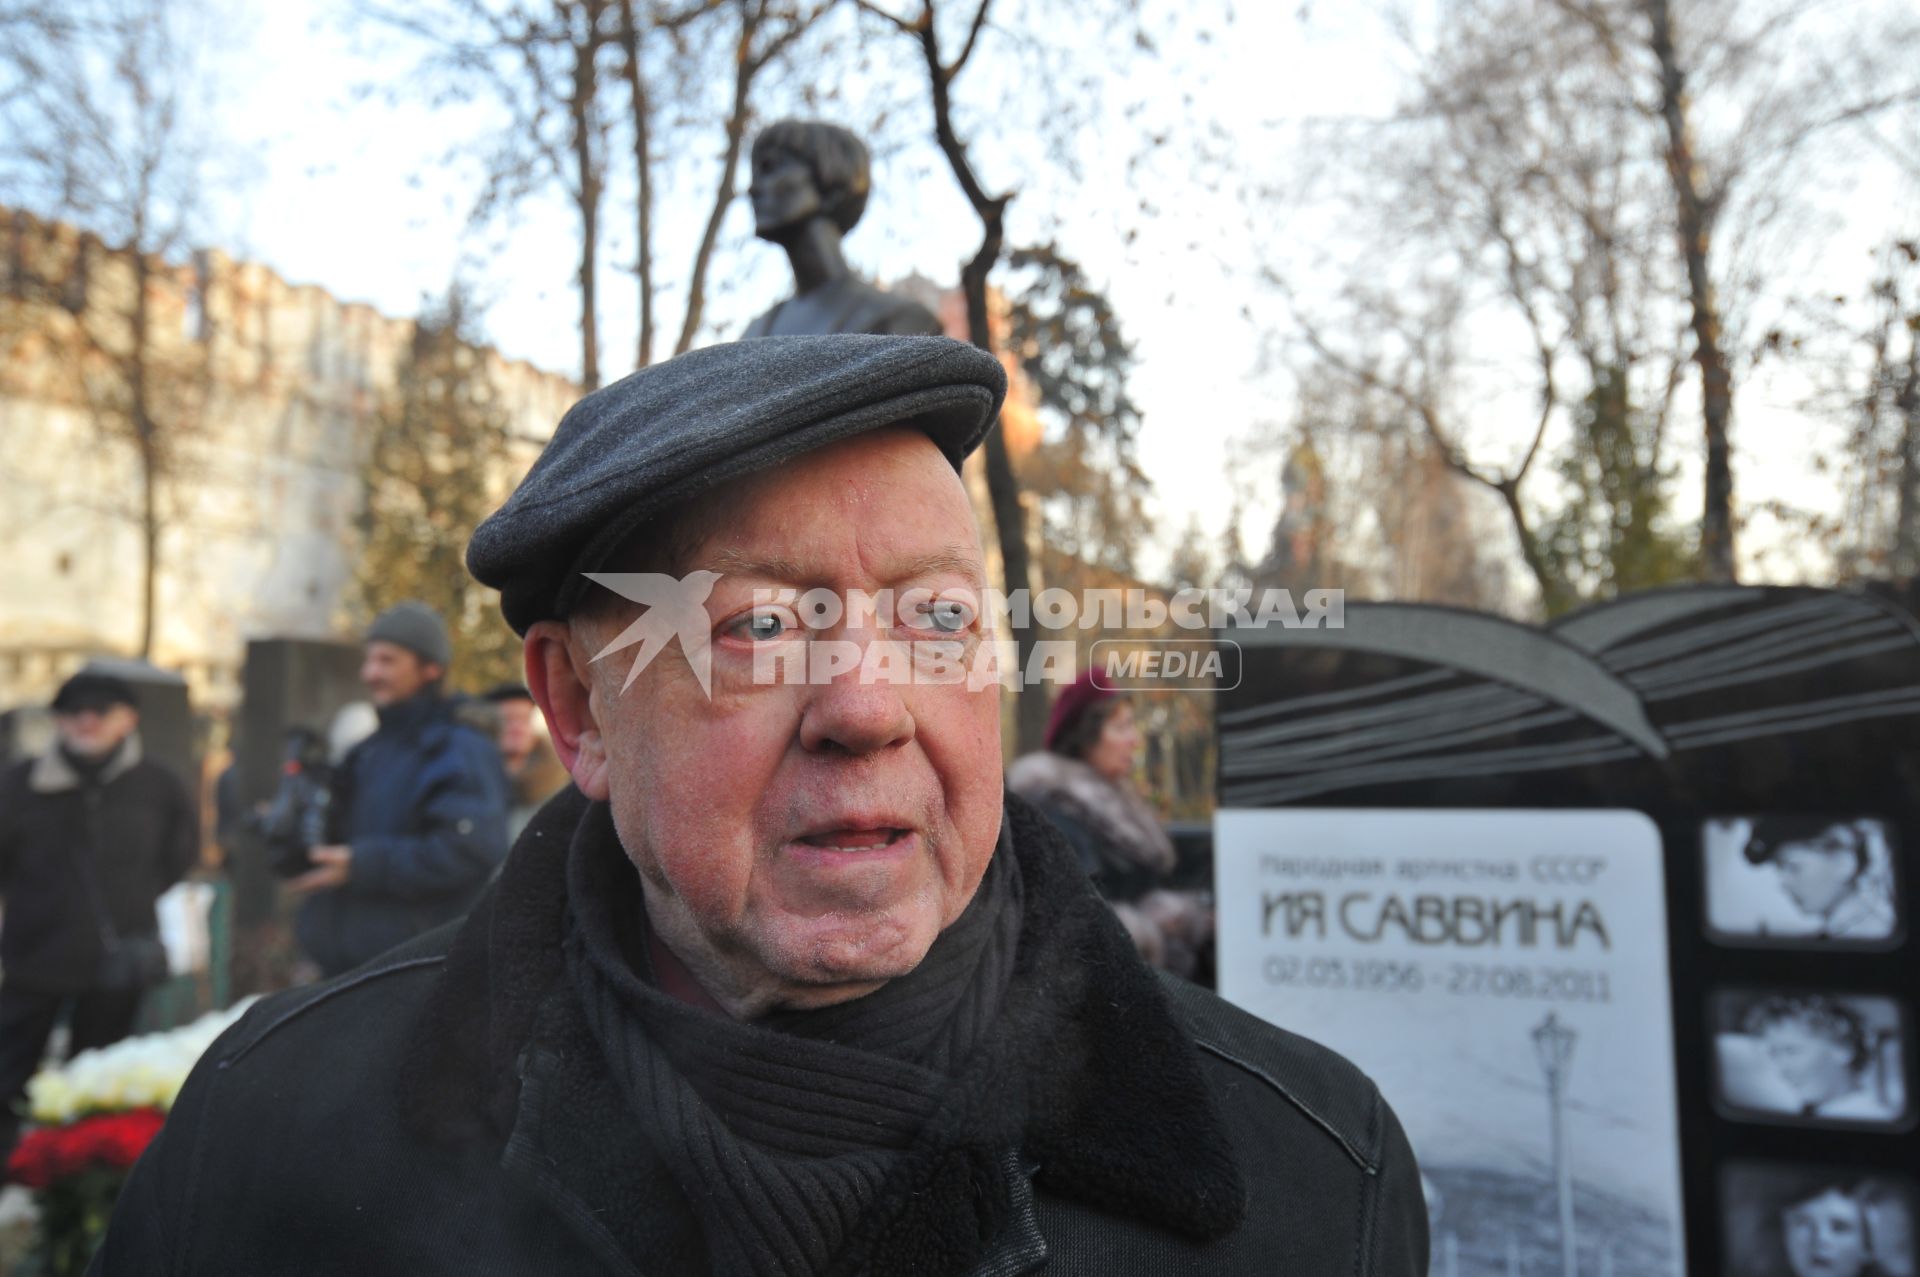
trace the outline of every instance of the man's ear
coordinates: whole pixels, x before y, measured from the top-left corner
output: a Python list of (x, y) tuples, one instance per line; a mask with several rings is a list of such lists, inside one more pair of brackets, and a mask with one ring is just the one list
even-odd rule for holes
[(561, 621), (543, 620), (529, 628), (524, 640), (525, 681), (545, 719), (556, 754), (583, 793), (592, 800), (605, 801), (609, 796), (608, 761), (601, 729), (595, 719), (591, 701), (591, 674), (584, 662), (576, 663), (570, 627)]

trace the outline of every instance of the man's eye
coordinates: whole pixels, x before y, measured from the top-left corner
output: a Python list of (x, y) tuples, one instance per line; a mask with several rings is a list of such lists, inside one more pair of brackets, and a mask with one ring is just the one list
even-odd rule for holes
[(972, 611), (963, 601), (949, 599), (935, 599), (917, 611), (917, 618), (934, 629), (944, 634), (956, 634), (966, 630), (972, 621)]
[(755, 642), (775, 641), (788, 636), (797, 626), (797, 621), (783, 608), (761, 608), (752, 612), (734, 622), (728, 629), (729, 635)]

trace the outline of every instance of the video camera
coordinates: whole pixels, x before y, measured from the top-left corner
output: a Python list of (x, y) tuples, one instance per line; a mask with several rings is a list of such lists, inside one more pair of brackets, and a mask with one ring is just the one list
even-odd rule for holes
[(320, 733), (300, 726), (287, 731), (280, 783), (267, 808), (251, 816), (248, 821), (267, 847), (273, 872), (282, 877), (295, 877), (313, 868), (307, 850), (328, 841), (328, 823), (333, 775), (326, 740)]

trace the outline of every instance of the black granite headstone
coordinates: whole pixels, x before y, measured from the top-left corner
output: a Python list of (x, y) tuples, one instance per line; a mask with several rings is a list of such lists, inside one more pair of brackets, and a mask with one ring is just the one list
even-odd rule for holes
[[(1436, 1226), (1434, 1273), (1561, 1272), (1563, 1235), (1579, 1271), (1710, 1273), (1915, 1272), (1915, 907), (1911, 846), (1920, 840), (1920, 625), (1885, 593), (1800, 588), (1684, 587), (1623, 597), (1544, 628), (1436, 606), (1348, 603), (1344, 629), (1233, 631), (1245, 652), (1244, 680), (1219, 696), (1220, 810), (1217, 858), (1255, 853), (1278, 875), (1309, 870), (1331, 885), (1309, 908), (1288, 891), (1270, 899), (1266, 998), (1290, 1027), (1333, 1041), (1389, 1002), (1387, 982), (1418, 983), (1467, 1033), (1447, 1047), (1383, 1020), (1354, 1038), (1408, 1054), (1436, 1076), (1467, 1078), (1541, 1130), (1477, 1163), (1439, 1141), (1422, 1152)], [(1635, 934), (1632, 909), (1606, 915), (1554, 970), (1528, 927), (1578, 934), (1582, 892), (1570, 883), (1549, 917), (1518, 898), (1554, 894), (1526, 880), (1406, 882), (1407, 860), (1424, 838), (1419, 821), (1486, 819), (1485, 828), (1552, 828), (1553, 816), (1612, 829), (1657, 857), (1643, 919), (1664, 917), (1665, 936)], [(1595, 1074), (1606, 1055), (1592, 1028), (1581, 1043), (1565, 1031), (1605, 997), (1607, 964), (1637, 944), (1666, 953), (1684, 1255), (1659, 1238), (1677, 1236), (1630, 1192), (1635, 1167), (1603, 1180), (1596, 1147), (1642, 1119), (1631, 1100), (1596, 1100), (1610, 1079)], [(1289, 967), (1283, 939), (1390, 928), (1412, 961)], [(1526, 1001), (1533, 1042), (1482, 1051), (1472, 1042), (1471, 1017)], [(1576, 1131), (1556, 1193), (1544, 1122), (1549, 1096)], [(1398, 827), (1404, 845), (1347, 846), (1342, 830)], [(1445, 1115), (1468, 1142), (1505, 1114)], [(1266, 813), (1291, 812), (1255, 848), (1230, 834), (1258, 827)], [(1235, 919), (1223, 886), (1223, 990), (1230, 927), (1257, 928), (1255, 915)], [(1417, 873), (1465, 873), (1472, 856), (1450, 855)], [(1280, 831), (1314, 832), (1312, 845), (1278, 846)], [(1862, 1238), (1819, 1260), (1833, 1234)], [(1411, 823), (1380, 827), (1376, 813), (1402, 813)], [(1483, 868), (1500, 869), (1491, 832)]]

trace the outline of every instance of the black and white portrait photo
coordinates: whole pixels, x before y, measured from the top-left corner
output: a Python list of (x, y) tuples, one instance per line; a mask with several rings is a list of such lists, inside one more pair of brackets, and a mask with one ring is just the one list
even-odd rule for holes
[(1723, 1110), (1733, 1117), (1884, 1126), (1901, 1125), (1908, 1116), (1905, 1029), (1899, 1007), (1889, 998), (1782, 991), (1721, 991), (1712, 997), (1716, 1098)]
[(1900, 930), (1893, 876), (1893, 831), (1885, 822), (1873, 819), (1792, 815), (1759, 815), (1709, 820), (1702, 830), (1708, 933), (1716, 940), (1728, 943), (1803, 945), (1811, 947), (1887, 947), (1898, 941)]
[(1915, 1277), (1914, 1188), (1910, 1182), (1876, 1172), (1851, 1173), (1831, 1168), (1734, 1162), (1722, 1175), (1722, 1228), (1725, 1277)]

